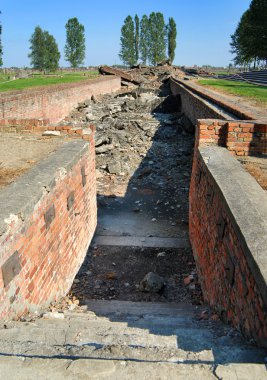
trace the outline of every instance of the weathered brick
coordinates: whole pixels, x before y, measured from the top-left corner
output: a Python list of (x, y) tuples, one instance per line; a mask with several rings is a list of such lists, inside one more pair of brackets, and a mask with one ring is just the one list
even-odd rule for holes
[[(194, 157), (190, 189), (189, 231), (202, 289), (205, 301), (221, 314), (223, 310), (227, 320), (250, 337), (260, 342), (267, 341), (267, 315), (266, 306), (263, 302), (260, 290), (254, 279), (254, 275), (251, 270), (244, 249), (243, 241), (233, 222), (233, 217), (223, 197), (221, 190), (213, 179), (211, 173), (206, 166), (197, 148)], [(250, 148), (246, 147), (242, 149), (236, 147), (233, 141), (228, 149), (234, 149), (233, 153), (239, 155), (246, 155)], [(202, 173), (200, 183), (199, 178), (200, 171)], [(212, 191), (212, 200), (209, 195)]]
[[(2, 306), (1, 317), (18, 315), (27, 311), (24, 304), (38, 306), (43, 306), (57, 297), (65, 295), (69, 289), (70, 281), (77, 272), (84, 259), (88, 245), (96, 228), (96, 197), (95, 174), (95, 161), (93, 144), (89, 156), (86, 150), (75, 165), (68, 169), (67, 175), (62, 178), (57, 178), (55, 185), (48, 194), (44, 194), (38, 204), (24, 222), (24, 228), (17, 229), (17, 225), (11, 222), (9, 235), (0, 241), (1, 253), (5, 252), (6, 261), (12, 256), (15, 247), (20, 249), (17, 262), (19, 262), (18, 270), (11, 264), (11, 276), (5, 275), (5, 284), (2, 278), (2, 271), (0, 271), (0, 301)], [(69, 201), (69, 208), (77, 207), (81, 204), (79, 208), (79, 218), (75, 217), (74, 213), (67, 210), (67, 199), (70, 195), (70, 189), (74, 189), (75, 195), (74, 203)], [(54, 204), (54, 218), (48, 229), (45, 225), (44, 213)], [(83, 183), (82, 176), (83, 171), (86, 176)], [(10, 289), (14, 290), (12, 295)]]
[(37, 89), (32, 88), (24, 91), (22, 97), (16, 94), (2, 95), (1, 98), (1, 106), (2, 112), (9, 121), (8, 124), (2, 121), (1, 125), (19, 125), (21, 119), (33, 119), (35, 124), (31, 123), (31, 126), (39, 126), (41, 122), (38, 118), (48, 119), (52, 122), (58, 122), (68, 115), (71, 110), (80, 102), (94, 94), (102, 94), (115, 91), (120, 89), (121, 82), (120, 78), (114, 76), (110, 77), (103, 77), (92, 80), (87, 80), (79, 82), (49, 86)]

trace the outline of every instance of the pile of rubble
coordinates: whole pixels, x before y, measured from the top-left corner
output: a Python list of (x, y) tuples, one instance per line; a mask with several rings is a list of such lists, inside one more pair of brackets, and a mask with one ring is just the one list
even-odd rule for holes
[(131, 84), (142, 85), (140, 84), (150, 83), (150, 86), (153, 82), (158, 83), (163, 81), (171, 77), (170, 76), (183, 78), (186, 73), (179, 68), (168, 64), (162, 64), (164, 65), (159, 65), (155, 67), (151, 67), (140, 65), (135, 66), (129, 70), (120, 70), (112, 67), (104, 66), (100, 66), (99, 69), (100, 74), (105, 75), (116, 75), (121, 77), (122, 81), (122, 85), (128, 86)]
[[(165, 145), (161, 143), (175, 139), (179, 135), (186, 135), (193, 132), (193, 127), (186, 117), (182, 115), (179, 109), (179, 102), (177, 98), (169, 94), (169, 89), (167, 80), (170, 73), (166, 72), (166, 68), (159, 67), (154, 75), (155, 79), (146, 81), (146, 73), (150, 73), (152, 69), (147, 68), (141, 78), (139, 73), (140, 86), (133, 85), (130, 89), (125, 89), (116, 94), (106, 95), (99, 98), (93, 98), (84, 102), (70, 115), (71, 123), (80, 127), (86, 128), (88, 123), (96, 126), (95, 142), (97, 159), (97, 175), (100, 188), (102, 194), (108, 194), (104, 186), (109, 182), (121, 184), (127, 183), (137, 170), (142, 171), (138, 174), (146, 176), (153, 171), (167, 171), (165, 166), (151, 167), (155, 159), (154, 155), (168, 156)], [(177, 161), (172, 163), (169, 156), (168, 170), (177, 165)], [(185, 153), (188, 149), (186, 141), (181, 153)], [(139, 69), (134, 69), (132, 75), (133, 77)], [(191, 142), (189, 142), (189, 156), (191, 153)]]
[[(144, 240), (140, 235), (153, 238), (154, 236), (187, 237), (188, 223), (188, 197), (194, 142), (194, 128), (188, 119), (181, 113), (179, 99), (171, 94), (168, 82), (171, 68), (162, 66), (155, 68), (136, 68), (127, 73), (129, 80), (133, 78), (139, 85), (130, 84), (118, 93), (91, 99), (81, 104), (70, 116), (72, 124), (85, 128), (90, 124), (97, 126), (95, 136), (99, 222), (97, 233), (109, 236), (115, 231), (120, 236), (130, 236), (133, 232), (140, 241)], [(199, 284), (195, 280), (186, 285), (183, 281), (195, 271), (195, 264), (190, 247), (178, 249), (144, 248), (128, 246), (118, 247), (93, 244), (74, 282), (71, 293), (81, 301), (88, 299), (116, 299), (134, 301), (188, 302), (198, 304), (203, 301)], [(116, 225), (114, 231), (103, 222), (101, 215)], [(134, 231), (127, 225), (143, 225), (142, 231)], [(117, 225), (118, 215), (124, 215), (123, 225)]]

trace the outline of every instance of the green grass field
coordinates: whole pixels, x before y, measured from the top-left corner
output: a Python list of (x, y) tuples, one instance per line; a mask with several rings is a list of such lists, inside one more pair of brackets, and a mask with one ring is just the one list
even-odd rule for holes
[(32, 77), (12, 80), (8, 80), (8, 76), (0, 73), (0, 92), (16, 90), (21, 90), (27, 88), (38, 86), (43, 86), (57, 84), (68, 83), (75, 82), (83, 80), (96, 78), (99, 75), (97, 71), (85, 71), (87, 72), (57, 73), (49, 74), (45, 75), (39, 74), (34, 74)]
[(244, 97), (255, 100), (261, 103), (267, 103), (267, 87), (260, 86), (247, 83), (243, 82), (235, 82), (226, 80), (216, 79), (204, 79), (198, 81), (200, 85), (206, 86), (218, 91)]

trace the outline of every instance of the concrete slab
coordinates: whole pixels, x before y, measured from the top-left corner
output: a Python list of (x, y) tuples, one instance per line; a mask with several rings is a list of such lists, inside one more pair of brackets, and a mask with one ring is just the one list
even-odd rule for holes
[(115, 380), (124, 379), (129, 380), (144, 379), (167, 380), (171, 379), (182, 380), (214, 380), (219, 378), (225, 380), (249, 380), (253, 379), (262, 380), (266, 380), (266, 369), (264, 365), (256, 364), (238, 364), (227, 366), (221, 366), (216, 367), (205, 364), (188, 364), (175, 362), (175, 358), (169, 362), (156, 362), (117, 360), (78, 359), (74, 361), (66, 359), (30, 358), (12, 356), (10, 357), (2, 357), (0, 361), (0, 368), (1, 378), (8, 380), (18, 379), (23, 380), (44, 379), (55, 380), (76, 379), (81, 380), (90, 379), (95, 380), (106, 379)]
[(103, 246), (121, 246), (128, 247), (126, 246), (137, 247), (160, 248), (189, 248), (190, 244), (188, 239), (172, 238), (155, 237), (135, 236), (110, 236), (98, 235), (93, 239), (93, 244)]
[(71, 379), (84, 380), (89, 379), (96, 380), (105, 379), (116, 380), (123, 379), (130, 380), (143, 379), (168, 380), (172, 379), (181, 380), (193, 380), (197, 379), (202, 380), (212, 380), (216, 379), (212, 372), (212, 368), (208, 365), (191, 365), (171, 363), (145, 362), (136, 361), (132, 362), (121, 360), (107, 360), (81, 359), (73, 361), (64, 359), (51, 359), (7, 357), (1, 359), (0, 364), (0, 369), (1, 377), (6, 380), (20, 379), (21, 380), (45, 379), (54, 380), (52, 379), (61, 380)]

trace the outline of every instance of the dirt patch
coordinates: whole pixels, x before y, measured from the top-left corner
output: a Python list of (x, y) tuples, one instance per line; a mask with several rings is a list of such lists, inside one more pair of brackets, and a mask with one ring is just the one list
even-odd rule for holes
[(248, 163), (249, 164), (245, 164), (245, 167), (248, 172), (254, 177), (264, 190), (267, 190), (267, 170), (262, 168), (256, 164)]
[(40, 135), (21, 135), (13, 133), (2, 133), (0, 136), (0, 189), (9, 184), (29, 170), (29, 169), (47, 156), (63, 143), (67, 139), (61, 138), (44, 137)]
[[(87, 299), (97, 299), (134, 301), (167, 302), (180, 302), (196, 304), (203, 304), (202, 296), (196, 273), (194, 258), (190, 249), (173, 249), (163, 250), (159, 248), (152, 249), (148, 248), (118, 247), (100, 247), (92, 247), (89, 251), (84, 263), (75, 279), (69, 295), (74, 296), (79, 300), (81, 305)], [(164, 279), (165, 285), (160, 292), (156, 293), (150, 292), (146, 293), (139, 290), (139, 285), (144, 276), (150, 272), (155, 272)]]
[(264, 190), (267, 190), (267, 159), (265, 158), (249, 157), (241, 157), (243, 158), (239, 158), (239, 160), (243, 165), (246, 170), (253, 176)]
[(1, 169), (0, 167), (0, 189), (5, 186), (12, 182), (18, 177), (25, 173), (28, 169), (29, 168), (20, 168), (18, 169), (6, 168)]

